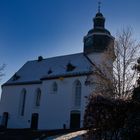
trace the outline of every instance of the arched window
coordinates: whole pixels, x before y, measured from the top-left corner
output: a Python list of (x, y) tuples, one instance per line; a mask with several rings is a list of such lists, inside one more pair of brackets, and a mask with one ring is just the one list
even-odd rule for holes
[(26, 99), (26, 95), (27, 93), (25, 89), (24, 88), (21, 92), (20, 99), (20, 103), (19, 114), (22, 116), (24, 116), (25, 108)]
[(80, 107), (81, 105), (81, 85), (80, 81), (76, 81), (75, 84), (74, 90), (75, 88), (74, 93), (74, 103), (75, 107)]
[(41, 90), (39, 88), (36, 90), (35, 99), (35, 105), (36, 107), (40, 106), (41, 96)]
[(53, 94), (57, 93), (58, 89), (58, 86), (56, 82), (55, 81), (52, 85), (52, 92)]

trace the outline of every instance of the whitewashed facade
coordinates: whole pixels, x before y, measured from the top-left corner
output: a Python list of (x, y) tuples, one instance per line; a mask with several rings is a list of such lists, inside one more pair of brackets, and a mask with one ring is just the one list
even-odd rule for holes
[[(105, 19), (99, 11), (94, 18), (94, 28), (90, 30), (84, 38), (84, 51), (81, 53), (62, 56), (44, 59), (40, 57), (36, 60), (32, 61), (28, 61), (20, 70), (16, 72), (14, 76), (9, 79), (2, 87), (2, 93), (0, 105), (0, 115), (2, 116), (2, 120), (1, 124), (9, 128), (23, 128), (46, 129), (54, 129), (71, 128), (75, 128), (82, 127), (83, 120), (86, 103), (87, 99), (85, 97), (92, 93), (95, 85), (90, 85), (89, 81), (89, 77), (91, 76), (94, 69), (94, 64), (101, 64), (101, 62), (105, 60), (106, 53), (108, 50), (108, 48), (112, 48), (113, 53), (114, 39), (111, 35), (109, 31), (104, 28)], [(107, 61), (112, 65), (114, 60), (110, 57)]]

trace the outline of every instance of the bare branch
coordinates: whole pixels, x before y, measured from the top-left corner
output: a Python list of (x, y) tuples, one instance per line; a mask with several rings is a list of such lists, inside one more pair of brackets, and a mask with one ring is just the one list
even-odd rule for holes
[(2, 76), (3, 78), (4, 75), (3, 70), (4, 72), (5, 64), (4, 64), (0, 66), (0, 81)]
[[(94, 63), (94, 69), (93, 76), (96, 77), (94, 81), (93, 82), (94, 85), (96, 85), (96, 91), (99, 92), (103, 92), (106, 94), (107, 91), (118, 97), (122, 98), (126, 98), (130, 97), (132, 88), (136, 82), (136, 72), (133, 70), (131, 69), (133, 68), (135, 63), (138, 58), (140, 48), (140, 44), (136, 42), (133, 38), (132, 30), (131, 28), (128, 28), (124, 29), (117, 35), (114, 48), (115, 50), (115, 52), (116, 58), (112, 67), (107, 63), (107, 60), (110, 60), (111, 58), (112, 57), (110, 52), (109, 51), (105, 52), (106, 54), (106, 60), (105, 60), (100, 64), (98, 64)], [(113, 70), (113, 74), (112, 72)]]

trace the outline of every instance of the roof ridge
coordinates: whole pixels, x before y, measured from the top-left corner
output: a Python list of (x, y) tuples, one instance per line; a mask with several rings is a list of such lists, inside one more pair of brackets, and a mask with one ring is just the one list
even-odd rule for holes
[[(53, 57), (43, 58), (43, 60), (44, 60), (56, 58), (60, 58), (69, 56), (76, 55), (83, 54), (83, 52), (78, 52), (80, 53), (68, 54), (66, 55), (54, 56), (55, 57), (51, 56)], [(37, 59), (33, 60), (29, 60), (25, 63), (30, 62), (37, 61)]]

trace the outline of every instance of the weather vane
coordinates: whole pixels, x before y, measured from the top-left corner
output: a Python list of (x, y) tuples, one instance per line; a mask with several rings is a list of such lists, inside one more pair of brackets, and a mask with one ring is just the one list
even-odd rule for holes
[(101, 0), (98, 0), (98, 11), (100, 14), (101, 4)]

